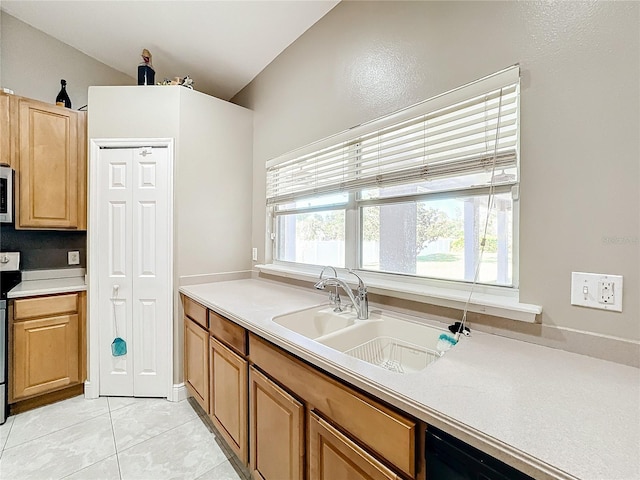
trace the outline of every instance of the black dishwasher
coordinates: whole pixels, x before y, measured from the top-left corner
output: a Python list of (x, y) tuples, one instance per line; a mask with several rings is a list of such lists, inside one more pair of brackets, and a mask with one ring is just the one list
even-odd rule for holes
[(426, 433), (426, 460), (427, 480), (533, 480), (532, 478), (483, 452), (433, 427), (429, 426)]

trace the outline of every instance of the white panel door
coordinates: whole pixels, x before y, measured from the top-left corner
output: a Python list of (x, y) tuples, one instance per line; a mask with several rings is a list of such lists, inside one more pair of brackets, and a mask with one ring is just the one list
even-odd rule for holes
[(134, 345), (133, 352), (133, 396), (167, 396), (168, 332), (171, 325), (169, 263), (170, 259), (169, 244), (170, 229), (169, 224), (169, 161), (167, 148), (144, 148), (133, 151), (133, 253), (133, 282), (132, 311)]
[[(101, 149), (98, 164), (99, 227), (97, 232), (99, 247), (99, 292), (100, 360), (100, 395), (133, 395), (133, 358), (130, 354), (133, 327), (131, 319), (132, 306), (132, 213), (132, 154), (129, 150), (113, 149)], [(111, 343), (116, 336), (116, 321), (118, 336), (127, 341), (128, 355), (112, 356)]]
[[(168, 388), (168, 340), (171, 323), (169, 264), (171, 257), (169, 249), (170, 232), (169, 189), (170, 168), (167, 148), (118, 148), (114, 149), (101, 149), (98, 164), (99, 239), (100, 251), (99, 257), (100, 353), (100, 395), (166, 397)], [(116, 324), (118, 335), (127, 342), (127, 355), (112, 356), (111, 343), (116, 336)]]

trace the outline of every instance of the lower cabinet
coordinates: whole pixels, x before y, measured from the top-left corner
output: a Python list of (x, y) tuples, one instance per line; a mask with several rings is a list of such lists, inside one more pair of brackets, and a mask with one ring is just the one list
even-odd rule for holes
[(195, 399), (206, 412), (209, 412), (209, 367), (208, 352), (209, 334), (207, 330), (187, 316), (184, 316), (184, 379), (187, 390), (191, 396)]
[(248, 460), (248, 364), (246, 357), (246, 330), (187, 297), (183, 296), (184, 318), (184, 381), (188, 392), (208, 414), (219, 433), (239, 459), (246, 464)]
[(230, 320), (184, 297), (185, 313), (185, 383), (190, 394), (203, 406), (219, 433), (243, 464), (248, 465), (254, 480), (358, 480), (409, 479), (424, 480), (424, 468), (417, 459), (418, 441), (418, 426), (417, 422), (298, 359)]
[[(281, 397), (301, 400), (307, 411), (319, 413), (328, 422), (337, 427), (348, 442), (340, 449), (333, 449), (332, 452), (352, 452), (351, 463), (324, 465), (331, 471), (351, 471), (348, 477), (332, 477), (322, 473), (322, 469), (309, 472), (310, 478), (346, 478), (350, 480), (386, 478), (419, 478), (416, 458), (418, 426), (416, 421), (394, 411), (310, 366), (253, 334), (249, 334), (249, 358), (263, 372), (262, 377), (266, 378), (272, 388), (269, 392), (279, 391)], [(258, 393), (254, 394), (255, 387), (252, 380), (251, 395), (251, 425), (267, 422), (277, 409), (273, 407), (264, 414), (256, 407)], [(285, 458), (292, 456), (292, 444), (281, 440), (272, 442), (270, 455)], [(317, 445), (306, 443), (308, 464), (313, 467), (314, 449), (317, 454), (324, 452)], [(355, 462), (356, 453), (366, 453), (358, 462), (367, 463), (370, 458), (375, 468), (369, 470), (356, 468), (359, 463)], [(272, 425), (268, 423), (264, 430), (273, 432), (288, 428), (287, 422), (282, 421)], [(250, 435), (252, 447), (259, 435), (253, 428)], [(269, 477), (263, 473), (264, 480), (281, 480), (278, 476)], [(390, 471), (376, 466), (384, 464), (390, 464)], [(305, 441), (309, 435), (310, 422), (305, 433)], [(281, 478), (305, 478), (304, 476), (292, 477), (285, 476)], [(389, 476), (378, 476), (382, 471)], [(252, 368), (252, 379), (256, 376)], [(281, 411), (286, 408), (278, 406)]]
[(84, 313), (82, 307), (84, 292), (60, 295), (35, 297), (15, 300), (13, 306), (13, 316), (11, 326), (11, 382), (10, 403), (51, 392), (70, 386), (79, 384), (84, 380), (83, 365), (83, 355), (85, 350), (84, 335)]
[(250, 367), (250, 433), (251, 445), (250, 468), (255, 479), (274, 480), (295, 480), (304, 478), (304, 456), (305, 452), (304, 417), (304, 405), (297, 400), (253, 367)]
[(248, 400), (248, 362), (240, 356), (211, 336), (209, 342), (210, 386), (210, 417), (231, 448), (241, 461), (246, 464), (248, 460), (247, 418)]
[(400, 480), (401, 478), (358, 445), (327, 422), (322, 419), (314, 412), (310, 412), (308, 424), (309, 434), (309, 480), (359, 479), (382, 480)]

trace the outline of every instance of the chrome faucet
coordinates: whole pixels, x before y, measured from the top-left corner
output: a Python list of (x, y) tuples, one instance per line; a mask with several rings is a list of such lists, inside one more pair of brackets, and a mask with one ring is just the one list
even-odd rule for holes
[(347, 293), (357, 313), (357, 319), (368, 319), (368, 303), (367, 290), (365, 285), (361, 278), (350, 269), (347, 271), (357, 277), (359, 282), (357, 290), (357, 295), (355, 295), (347, 283), (336, 277), (328, 277), (317, 282), (314, 286), (316, 289), (323, 290), (328, 286), (333, 286), (337, 288), (339, 286)]
[[(341, 300), (338, 289), (338, 284), (334, 285), (335, 289), (333, 292), (329, 292), (329, 299), (330, 305), (334, 306), (333, 312), (339, 313), (343, 311), (342, 305), (341, 304)], [(325, 266), (322, 270), (319, 276), (319, 280), (323, 280), (323, 277), (325, 270), (329, 269), (333, 270), (334, 276), (331, 278), (337, 278), (337, 273), (336, 269), (332, 266)]]

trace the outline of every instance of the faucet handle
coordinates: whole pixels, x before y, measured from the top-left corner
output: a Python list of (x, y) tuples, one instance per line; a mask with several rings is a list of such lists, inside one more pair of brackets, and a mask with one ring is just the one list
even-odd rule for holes
[(358, 286), (358, 291), (361, 291), (362, 293), (366, 293), (366, 286), (360, 276), (353, 271), (352, 269), (348, 269), (348, 272), (352, 274), (357, 278), (359, 283)]

